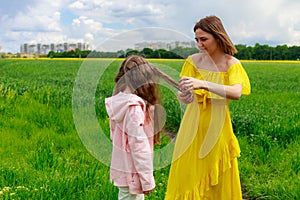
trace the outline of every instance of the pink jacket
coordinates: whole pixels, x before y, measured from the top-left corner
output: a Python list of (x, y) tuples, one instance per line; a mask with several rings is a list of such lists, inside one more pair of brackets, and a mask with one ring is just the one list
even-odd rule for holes
[(105, 99), (106, 110), (110, 118), (110, 136), (113, 144), (112, 157), (110, 169), (110, 178), (112, 183), (113, 181), (115, 186), (128, 186), (131, 194), (140, 194), (144, 191), (152, 190), (155, 186), (155, 183), (153, 173), (153, 121), (149, 122), (145, 121), (145, 111), (146, 107), (144, 101), (136, 95), (121, 92), (116, 95)]

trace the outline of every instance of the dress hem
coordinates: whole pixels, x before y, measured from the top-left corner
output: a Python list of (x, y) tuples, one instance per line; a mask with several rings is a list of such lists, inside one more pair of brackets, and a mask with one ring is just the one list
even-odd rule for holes
[(232, 139), (229, 146), (225, 147), (222, 152), (223, 157), (220, 157), (219, 162), (214, 169), (213, 169), (206, 174), (205, 178), (202, 178), (198, 184), (195, 187), (188, 191), (182, 194), (171, 194), (168, 196), (166, 196), (164, 200), (182, 200), (199, 199), (204, 198), (205, 193), (209, 191), (212, 187), (218, 185), (219, 181), (219, 177), (226, 171), (231, 169), (232, 167), (231, 162), (235, 159), (239, 157), (240, 157), (240, 150), (237, 145), (235, 140)]

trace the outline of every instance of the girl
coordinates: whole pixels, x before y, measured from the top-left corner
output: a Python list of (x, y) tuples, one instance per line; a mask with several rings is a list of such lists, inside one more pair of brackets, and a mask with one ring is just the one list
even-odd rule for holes
[[(157, 81), (160, 76), (178, 88), (178, 86), (174, 81), (140, 56), (133, 55), (124, 60), (115, 79), (116, 86), (112, 97), (105, 99), (106, 109), (110, 119), (110, 135), (113, 144), (113, 148), (110, 172), (110, 179), (119, 189), (118, 200), (129, 199), (135, 200), (144, 199), (144, 194), (150, 194), (155, 187), (155, 183), (153, 173), (153, 156), (154, 134), (156, 130), (160, 130), (159, 123), (155, 124), (155, 130), (154, 127), (154, 105), (161, 103)], [(160, 138), (155, 137), (156, 143)]]

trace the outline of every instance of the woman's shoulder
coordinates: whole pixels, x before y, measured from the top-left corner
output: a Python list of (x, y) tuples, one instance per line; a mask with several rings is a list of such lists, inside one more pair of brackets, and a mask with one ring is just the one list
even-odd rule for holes
[(243, 66), (242, 65), (239, 59), (238, 59), (233, 56), (229, 55), (227, 55), (226, 64), (227, 68), (226, 66), (227, 69), (226, 72), (230, 72), (231, 71), (235, 68), (239, 68)]
[(226, 62), (229, 69), (232, 65), (241, 65), (241, 64), (240, 60), (234, 57), (235, 56), (227, 55)]
[(200, 60), (204, 58), (205, 54), (201, 52), (197, 52), (199, 53), (195, 53), (189, 56), (188, 58), (195, 60)]
[(196, 64), (195, 64), (198, 59), (199, 59), (199, 55), (195, 54), (191, 54), (193, 55), (189, 55), (185, 60), (185, 64), (184, 62), (185, 69), (186, 67), (191, 68), (192, 68), (196, 66)]
[(198, 66), (199, 64), (199, 66), (205, 62), (207, 61), (207, 56), (208, 56), (207, 54), (202, 52), (198, 52), (198, 53), (193, 54), (189, 56), (187, 60), (192, 64), (195, 66)]

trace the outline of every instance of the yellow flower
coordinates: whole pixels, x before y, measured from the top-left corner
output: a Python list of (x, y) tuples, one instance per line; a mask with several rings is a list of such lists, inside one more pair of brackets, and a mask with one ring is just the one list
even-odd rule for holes
[(5, 187), (1, 190), (5, 192), (10, 190), (12, 188), (8, 187)]

